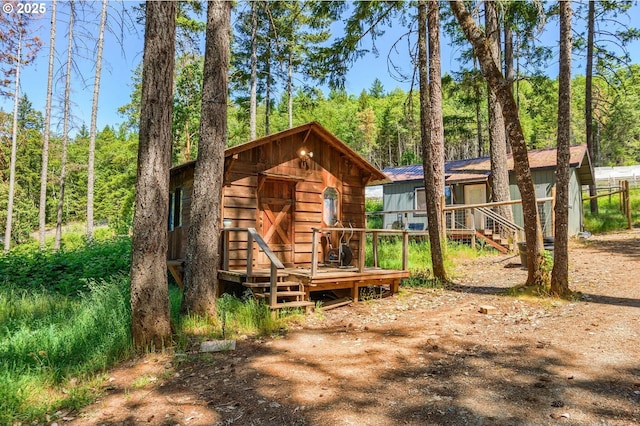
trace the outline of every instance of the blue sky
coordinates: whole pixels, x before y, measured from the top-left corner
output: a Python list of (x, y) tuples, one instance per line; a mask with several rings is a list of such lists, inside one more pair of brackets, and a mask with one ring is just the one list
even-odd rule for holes
[[(119, 41), (120, 37), (108, 32), (105, 41), (105, 61), (103, 67), (99, 103), (98, 128), (119, 123), (125, 119), (117, 112), (117, 108), (129, 102), (129, 98), (132, 88), (132, 72), (141, 61), (143, 46), (143, 26), (137, 25), (131, 30), (126, 32), (124, 46)], [(347, 92), (358, 95), (363, 89), (369, 89), (376, 78), (382, 80), (385, 90), (389, 91), (397, 87), (408, 90), (410, 86), (409, 82), (399, 81), (389, 74), (387, 58), (389, 54), (395, 63), (401, 67), (405, 73), (411, 73), (411, 66), (406, 39), (399, 43), (399, 51), (392, 50), (392, 45), (408, 30), (400, 25), (386, 29), (386, 34), (375, 42), (379, 55), (369, 54), (357, 62), (347, 76), (346, 83)], [(45, 1), (46, 13), (34, 22), (34, 31), (46, 42), (34, 63), (23, 69), (21, 80), (21, 93), (26, 93), (36, 109), (43, 111), (45, 106), (49, 45), (48, 47), (51, 3)], [(93, 42), (79, 53), (82, 57), (77, 58), (72, 85), (72, 110), (75, 124), (78, 128), (83, 123), (89, 126), (94, 72), (93, 63), (94, 51)], [(67, 46), (67, 10), (59, 1), (56, 48), (60, 57), (55, 65), (56, 69), (63, 69)], [(442, 64), (444, 72), (459, 69), (456, 59), (459, 54), (443, 43)], [(551, 21), (547, 30), (541, 37), (545, 44), (557, 44), (557, 21)], [(95, 22), (85, 25), (85, 31), (91, 34), (97, 34), (99, 18), (95, 10)], [(634, 62), (640, 63), (640, 43), (636, 42), (630, 49)], [(13, 110), (11, 100), (2, 98), (0, 102), (0, 107), (7, 112)], [(576, 74), (584, 73), (584, 67), (580, 65), (581, 57), (574, 60)], [(56, 93), (61, 93), (65, 82), (58, 76), (56, 88)], [(555, 75), (557, 64), (551, 64), (548, 71), (549, 75)], [(640, 16), (640, 7), (636, 5), (632, 10), (632, 16)], [(139, 2), (125, 2), (126, 7), (132, 7)], [(334, 24), (335, 31), (340, 31), (341, 23)], [(114, 2), (110, 4), (114, 12), (118, 3)], [(60, 105), (59, 94), (53, 105)], [(370, 46), (370, 40), (364, 39), (365, 46)], [(95, 2), (95, 9), (100, 7), (99, 2)]]

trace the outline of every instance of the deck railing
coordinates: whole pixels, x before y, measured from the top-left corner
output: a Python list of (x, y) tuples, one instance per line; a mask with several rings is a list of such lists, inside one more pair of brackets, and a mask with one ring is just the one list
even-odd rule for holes
[(273, 252), (268, 245), (260, 235), (255, 228), (222, 228), (223, 240), (223, 270), (229, 270), (229, 233), (233, 231), (240, 232), (247, 232), (246, 272), (248, 277), (251, 277), (253, 273), (253, 247), (255, 243), (268, 259), (270, 264), (270, 288), (269, 305), (274, 307), (277, 303), (277, 286), (278, 270), (286, 268)]
[[(522, 227), (505, 219), (491, 209), (497, 206), (522, 204), (520, 199), (511, 201), (486, 203), (478, 204), (457, 204), (445, 206), (443, 210), (443, 221), (447, 234), (451, 235), (458, 231), (467, 231), (472, 233), (486, 229), (501, 235), (506, 239), (516, 242), (524, 239), (524, 231)], [(369, 216), (392, 216), (398, 219), (390, 225), (399, 229), (408, 229), (420, 225), (427, 229), (425, 210), (391, 210), (366, 213)], [(544, 235), (552, 235), (554, 226), (553, 219), (553, 197), (537, 198), (539, 216)], [(410, 217), (417, 223), (410, 223)]]
[(423, 236), (427, 234), (425, 231), (414, 231), (406, 229), (381, 229), (330, 227), (312, 229), (312, 246), (313, 248), (311, 262), (311, 277), (317, 276), (319, 263), (318, 250), (321, 236), (326, 233), (335, 232), (346, 233), (358, 235), (358, 255), (356, 268), (357, 272), (363, 272), (365, 268), (366, 256), (366, 234), (372, 234), (372, 241), (373, 267), (379, 268), (378, 247), (379, 235), (402, 235), (402, 270), (408, 270), (408, 258), (409, 236)]

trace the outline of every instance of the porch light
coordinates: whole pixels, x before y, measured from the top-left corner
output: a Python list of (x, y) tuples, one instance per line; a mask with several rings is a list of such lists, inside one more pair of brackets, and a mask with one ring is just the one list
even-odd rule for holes
[(309, 161), (313, 156), (313, 152), (309, 151), (305, 151), (307, 150), (303, 148), (299, 151), (300, 165), (300, 166), (306, 169), (310, 168), (309, 167)]
[(230, 228), (232, 224), (232, 219), (228, 219), (228, 218), (223, 220), (223, 227), (226, 228)]

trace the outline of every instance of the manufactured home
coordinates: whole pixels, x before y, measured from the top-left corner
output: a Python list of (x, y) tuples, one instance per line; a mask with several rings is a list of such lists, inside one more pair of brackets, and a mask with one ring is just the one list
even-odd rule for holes
[[(414, 229), (426, 229), (426, 207), (422, 165), (414, 165), (389, 168), (382, 170), (391, 182), (383, 185), (383, 210), (387, 212), (420, 211), (408, 213), (405, 217), (402, 213), (384, 214), (383, 224), (385, 228), (408, 226)], [(445, 163), (445, 204), (449, 206), (461, 204), (476, 205), (492, 201), (490, 181), (491, 177), (490, 157), (450, 161)], [(570, 166), (569, 235), (575, 235), (583, 230), (582, 187), (594, 183), (594, 173), (586, 145), (571, 146)], [(537, 197), (542, 199), (551, 197), (555, 183), (556, 149), (529, 150), (529, 161)], [(552, 235), (552, 219), (551, 202), (539, 204), (539, 210), (545, 235)], [(508, 160), (511, 200), (521, 199), (517, 184), (512, 157), (510, 154)], [(515, 203), (512, 207), (514, 221), (519, 227), (523, 226), (522, 207)]]

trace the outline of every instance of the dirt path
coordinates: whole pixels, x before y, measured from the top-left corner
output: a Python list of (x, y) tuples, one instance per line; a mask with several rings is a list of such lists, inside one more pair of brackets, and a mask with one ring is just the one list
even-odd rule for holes
[[(527, 276), (516, 257), (490, 256), (466, 262), (458, 268), (457, 288), (449, 290), (406, 290), (394, 297), (328, 311), (324, 316), (310, 315), (305, 322), (282, 338), (238, 341), (237, 351), (181, 357), (158, 356), (132, 362), (110, 373), (104, 397), (81, 413), (65, 414), (68, 421), (57, 424), (250, 425), (545, 425), (640, 424), (640, 231), (593, 237), (586, 243), (572, 243), (570, 271), (572, 289), (583, 293), (579, 300), (567, 302), (548, 299), (516, 298), (503, 295), (504, 289), (523, 282)], [(497, 308), (487, 315), (478, 312), (484, 304)]]

